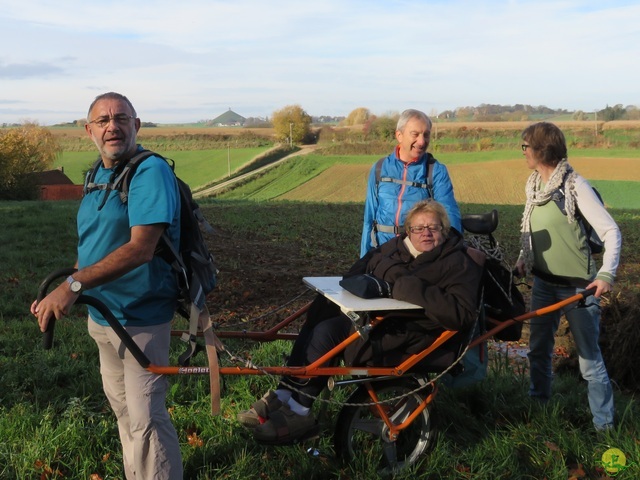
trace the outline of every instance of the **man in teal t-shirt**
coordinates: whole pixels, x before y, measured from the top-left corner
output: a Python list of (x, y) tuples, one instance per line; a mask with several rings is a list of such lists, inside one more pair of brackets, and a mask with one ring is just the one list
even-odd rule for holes
[[(179, 241), (179, 219), (176, 215), (176, 206), (180, 203), (174, 175), (166, 161), (158, 157), (151, 157), (141, 163), (131, 181), (127, 205), (123, 204), (117, 191), (110, 191), (103, 206), (104, 196), (108, 194), (103, 190), (94, 191), (85, 196), (78, 212), (78, 268), (82, 269), (95, 264), (128, 241), (131, 229), (138, 226), (166, 224), (168, 233), (177, 250)], [(174, 275), (169, 264), (157, 255), (111, 282), (91, 288), (88, 294), (100, 300), (108, 306), (114, 315), (123, 325), (140, 326), (166, 323), (172, 319), (176, 306), (177, 287)], [(107, 184), (115, 169), (100, 166), (95, 177), (95, 184)], [(102, 325), (108, 325), (97, 310), (90, 307), (90, 313), (93, 320)]]
[[(79, 242), (78, 249), (77, 271), (39, 303), (34, 302), (30, 310), (37, 317), (41, 330), (45, 331), (51, 317), (60, 318), (66, 314), (83, 291), (100, 300), (107, 306), (152, 363), (159, 366), (168, 365), (171, 322), (175, 310), (178, 290), (170, 265), (153, 253), (165, 229), (171, 241), (178, 247), (180, 231), (180, 200), (176, 179), (168, 164), (160, 157), (150, 157), (140, 164), (131, 180), (128, 201), (123, 203), (118, 192), (108, 189), (91, 191), (83, 198), (77, 217)], [(104, 391), (116, 416), (123, 450), (124, 473), (127, 479), (144, 478), (175, 480), (184, 478), (178, 438), (166, 407), (167, 380), (161, 375), (152, 373), (140, 366), (99, 312), (91, 307), (89, 311), (88, 328), (99, 349), (100, 365)], [(95, 183), (110, 183), (113, 173), (119, 171), (141, 148), (136, 142), (140, 121), (131, 102), (121, 94), (110, 92), (98, 96), (90, 106), (85, 130), (97, 147), (103, 162), (95, 176)]]

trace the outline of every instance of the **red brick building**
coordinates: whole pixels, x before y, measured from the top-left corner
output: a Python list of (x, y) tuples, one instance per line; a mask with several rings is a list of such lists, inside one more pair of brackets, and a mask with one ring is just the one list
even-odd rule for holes
[(76, 200), (82, 198), (82, 193), (83, 185), (75, 184), (66, 176), (62, 170), (51, 170), (37, 173), (37, 184), (40, 190), (40, 200)]

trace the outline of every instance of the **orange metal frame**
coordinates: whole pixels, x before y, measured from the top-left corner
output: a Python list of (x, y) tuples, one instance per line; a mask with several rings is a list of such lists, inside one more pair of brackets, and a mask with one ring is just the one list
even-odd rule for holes
[[(223, 375), (284, 375), (305, 378), (319, 376), (347, 376), (351, 375), (366, 376), (401, 376), (411, 368), (424, 359), (458, 333), (457, 331), (445, 331), (428, 347), (420, 353), (411, 355), (404, 361), (395, 367), (325, 367), (321, 366), (343, 351), (361, 336), (357, 330), (341, 343), (332, 349), (312, 364), (304, 366), (289, 366), (252, 368), (248, 367), (220, 367), (219, 372)], [(533, 311), (528, 312), (512, 319), (501, 322), (487, 317), (488, 321), (497, 325), (472, 341), (468, 347), (472, 348), (485, 341), (502, 330), (518, 322), (522, 322), (558, 310), (581, 300), (592, 292), (588, 291), (573, 296), (555, 304)], [(220, 338), (242, 338), (260, 342), (281, 339), (295, 340), (297, 334), (278, 333), (285, 327), (302, 316), (309, 308), (309, 303), (272, 328), (264, 332), (248, 331), (220, 331), (215, 334)], [(209, 374), (209, 367), (186, 367), (172, 366), (162, 367), (151, 364), (146, 368), (155, 373), (171, 375), (180, 374)], [(370, 319), (371, 329), (394, 314), (383, 316), (377, 316)], [(183, 331), (173, 331), (173, 335), (181, 335)]]
[[(305, 366), (287, 366), (254, 368), (248, 367), (220, 367), (219, 372), (223, 375), (283, 375), (304, 378), (320, 376), (401, 376), (411, 368), (425, 358), (455, 335), (458, 331), (445, 331), (428, 347), (420, 353), (412, 355), (396, 367), (321, 367), (361, 337), (360, 331), (356, 331), (346, 339), (314, 362)], [(308, 309), (311, 304), (308, 304), (266, 332), (230, 332), (220, 331), (215, 334), (220, 338), (243, 338), (258, 341), (270, 341), (281, 338), (295, 339), (298, 334), (279, 334), (278, 331), (302, 316)], [(163, 367), (151, 364), (146, 369), (155, 373), (168, 375), (183, 374), (209, 374), (209, 367), (191, 367), (169, 366)], [(369, 327), (373, 328), (380, 323), (395, 314), (370, 318)], [(174, 331), (173, 335), (181, 335), (183, 331)]]
[[(445, 331), (428, 347), (419, 353), (412, 355), (395, 367), (321, 367), (361, 337), (360, 331), (356, 331), (341, 343), (314, 362), (306, 366), (270, 367), (251, 368), (247, 367), (219, 367), (219, 373), (223, 375), (281, 375), (305, 378), (319, 376), (352, 376), (373, 377), (384, 376), (399, 377), (428, 356), (458, 333), (457, 331)], [(388, 428), (389, 441), (395, 441), (401, 431), (409, 426), (433, 400), (437, 392), (435, 383), (423, 400), (403, 422), (394, 425), (384, 405), (380, 403), (372, 382), (363, 382), (379, 416)], [(500, 331), (518, 322), (523, 322), (529, 319), (555, 311), (585, 298), (592, 291), (579, 294), (547, 307), (532, 311), (503, 322), (488, 318), (489, 322), (497, 325), (472, 341), (469, 346), (471, 348), (485, 341)], [(302, 316), (310, 308), (308, 304), (266, 332), (217, 332), (219, 338), (243, 338), (259, 341), (270, 341), (283, 338), (294, 339), (297, 334), (280, 334), (280, 330)], [(149, 364), (148, 370), (161, 374), (209, 374), (209, 367), (161, 367)], [(384, 316), (377, 316), (370, 318), (368, 327), (372, 328), (395, 314)]]
[[(357, 376), (361, 377), (376, 410), (389, 429), (389, 439), (393, 441), (432, 401), (437, 391), (436, 384), (428, 391), (425, 398), (403, 422), (397, 425), (393, 423), (384, 406), (379, 401), (373, 385), (374, 377), (400, 377), (456, 335), (458, 331), (445, 331), (428, 347), (419, 353), (412, 355), (395, 367), (322, 367), (362, 336), (359, 329), (349, 337), (310, 365), (281, 367), (219, 367), (218, 372), (223, 375), (280, 375), (306, 378), (320, 376)], [(180, 374), (210, 374), (210, 368), (203, 366), (158, 366), (152, 364), (104, 304), (92, 297), (81, 295), (76, 302), (94, 306), (101, 311), (111, 326), (142, 367), (154, 373), (170, 375)], [(258, 341), (271, 341), (279, 339), (294, 340), (298, 335), (280, 331), (307, 312), (311, 304), (309, 303), (265, 332), (229, 331), (220, 331), (216, 334), (221, 338), (240, 338)], [(595, 293), (593, 288), (554, 304), (519, 316), (501, 323), (489, 318), (496, 326), (471, 342), (469, 347), (473, 347), (513, 324), (555, 311), (585, 298)], [(53, 273), (40, 285), (38, 299), (44, 298), (49, 285), (53, 279), (72, 273), (74, 269), (65, 269)], [(403, 313), (395, 312), (382, 316), (368, 316), (368, 324), (363, 328), (371, 329), (386, 319)], [(44, 349), (52, 348), (54, 319), (50, 319), (48, 328), (43, 337)], [(173, 335), (180, 335), (184, 332), (175, 331)]]

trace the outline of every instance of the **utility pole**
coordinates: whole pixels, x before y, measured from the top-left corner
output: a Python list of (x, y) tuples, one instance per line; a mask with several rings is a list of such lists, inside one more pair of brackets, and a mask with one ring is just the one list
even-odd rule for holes
[(598, 134), (597, 114), (597, 110), (594, 109), (595, 123), (595, 136), (599, 135)]
[(290, 148), (292, 145), (292, 130), (293, 122), (290, 122), (290, 134), (289, 138)]
[(230, 176), (230, 145), (228, 142), (228, 153), (227, 157), (228, 169), (228, 179)]

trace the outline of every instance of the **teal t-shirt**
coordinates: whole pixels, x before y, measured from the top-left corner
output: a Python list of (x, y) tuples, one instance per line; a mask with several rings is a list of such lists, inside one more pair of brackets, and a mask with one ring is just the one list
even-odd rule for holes
[[(100, 208), (106, 194), (103, 190), (94, 191), (83, 198), (78, 212), (77, 223), (79, 240), (78, 249), (78, 264), (80, 269), (93, 264), (130, 240), (130, 229), (134, 226), (157, 224), (167, 224), (169, 237), (177, 248), (179, 243), (180, 227), (180, 202), (177, 183), (169, 165), (162, 158), (150, 157), (141, 163), (131, 180), (127, 204), (121, 201), (119, 192), (111, 191), (104, 205)], [(84, 292), (103, 302), (111, 311), (117, 320), (124, 325), (144, 326), (165, 323), (171, 320), (175, 311), (178, 290), (176, 280), (169, 264), (155, 255), (151, 261), (138, 267), (115, 280)], [(95, 183), (108, 183), (113, 170), (101, 166), (96, 174)], [(100, 325), (109, 325), (103, 317), (94, 307), (89, 307), (90, 316)]]

